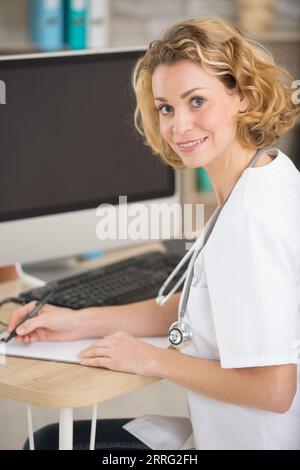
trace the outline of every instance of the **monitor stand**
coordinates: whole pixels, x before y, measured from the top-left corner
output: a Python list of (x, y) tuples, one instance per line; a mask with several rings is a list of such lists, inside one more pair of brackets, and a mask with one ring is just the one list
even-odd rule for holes
[(30, 284), (34, 286), (41, 286), (45, 284), (45, 281), (42, 280), (42, 278), (36, 277), (28, 273), (24, 272), (22, 265), (20, 263), (16, 263), (16, 264), (3, 267), (0, 267), (0, 284), (12, 281), (23, 281)]
[(83, 262), (85, 260), (78, 256), (73, 256), (69, 257), (66, 257), (48, 260), (38, 261), (40, 262), (18, 264), (17, 267), (19, 277), (25, 281), (38, 286), (41, 286), (48, 282), (72, 276), (91, 269), (88, 264)]
[(75, 275), (90, 269), (92, 269), (88, 263), (84, 263), (84, 261), (101, 257), (104, 253), (99, 251), (97, 252), (93, 252), (83, 255), (60, 258), (31, 263), (23, 263), (25, 264), (18, 263), (0, 268), (0, 284), (6, 282), (20, 280), (35, 286), (42, 286), (46, 283), (52, 281)]

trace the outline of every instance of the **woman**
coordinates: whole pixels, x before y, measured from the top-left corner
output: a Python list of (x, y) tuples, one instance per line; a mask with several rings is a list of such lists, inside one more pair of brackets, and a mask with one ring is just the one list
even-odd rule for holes
[[(193, 331), (193, 342), (181, 353), (174, 350), (164, 350), (142, 342), (137, 336), (166, 335), (170, 324), (177, 319), (179, 293), (161, 308), (152, 300), (122, 306), (91, 308), (77, 312), (46, 305), (41, 315), (23, 324), (18, 331), (18, 341), (69, 340), (93, 336), (104, 337), (80, 354), (80, 362), (85, 365), (166, 378), (188, 389), (190, 413), (196, 449), (300, 449), (300, 393), (297, 389), (297, 356), (295, 346), (300, 338), (300, 251), (298, 240), (300, 229), (300, 175), (290, 159), (276, 148), (266, 149), (254, 167), (244, 170), (257, 150), (271, 145), (293, 125), (299, 109), (292, 101), (291, 76), (275, 65), (271, 56), (262, 46), (242, 36), (238, 30), (223, 20), (216, 18), (205, 18), (183, 22), (169, 29), (162, 40), (153, 41), (134, 69), (133, 81), (137, 102), (135, 124), (151, 148), (175, 169), (205, 167), (211, 180), (220, 207), (234, 188), (218, 219), (208, 242), (197, 258), (187, 308), (187, 320)], [(119, 428), (123, 423), (112, 420), (108, 424), (115, 427), (110, 436), (99, 436), (100, 445), (116, 445), (140, 448), (144, 445), (137, 439), (128, 441), (130, 434)], [(12, 330), (33, 307), (32, 303), (14, 311), (8, 328)], [(41, 433), (49, 437), (57, 439), (57, 426)], [(77, 423), (79, 437), (84, 426)]]

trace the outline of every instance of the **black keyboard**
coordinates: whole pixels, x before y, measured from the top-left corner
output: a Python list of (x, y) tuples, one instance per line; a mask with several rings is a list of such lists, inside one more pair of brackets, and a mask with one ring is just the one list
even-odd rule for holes
[[(52, 292), (48, 303), (53, 305), (75, 309), (85, 308), (95, 306), (127, 304), (156, 297), (160, 287), (177, 264), (182, 256), (174, 253), (162, 253), (158, 251), (154, 251), (133, 257), (102, 267), (84, 272), (74, 276), (55, 281), (51, 281), (44, 286), (23, 293), (19, 296), (22, 301), (27, 302), (34, 300), (41, 300), (50, 292)], [(171, 285), (172, 287), (184, 271), (184, 266)]]

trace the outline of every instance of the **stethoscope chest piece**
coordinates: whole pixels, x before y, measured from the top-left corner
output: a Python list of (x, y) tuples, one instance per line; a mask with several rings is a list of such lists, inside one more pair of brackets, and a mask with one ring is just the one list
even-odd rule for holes
[(168, 334), (169, 341), (173, 347), (178, 348), (176, 349), (181, 349), (185, 347), (192, 342), (192, 333), (191, 329), (188, 324), (182, 321), (176, 321), (170, 326)]

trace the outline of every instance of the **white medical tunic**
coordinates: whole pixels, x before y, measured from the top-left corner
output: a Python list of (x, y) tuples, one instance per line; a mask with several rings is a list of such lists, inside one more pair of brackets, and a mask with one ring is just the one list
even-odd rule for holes
[[(243, 368), (298, 363), (300, 356), (300, 174), (290, 159), (279, 150), (273, 150), (275, 158), (265, 166), (246, 169), (237, 183), (221, 213), (206, 245), (195, 261), (193, 277), (187, 306), (186, 319), (193, 331), (193, 343), (184, 349), (183, 353), (210, 360), (219, 360), (222, 368)], [(281, 414), (251, 407), (225, 403), (192, 391), (188, 391), (189, 408), (196, 449), (300, 449), (300, 375), (298, 366), (298, 390), (291, 407), (287, 412)]]
[[(193, 280), (187, 307), (187, 319), (193, 331), (193, 343), (183, 352), (203, 358), (220, 360), (222, 368), (254, 367), (298, 363), (300, 352), (300, 174), (287, 156), (280, 151), (272, 162), (265, 166), (246, 169), (239, 180), (221, 214), (205, 247), (196, 260)], [(250, 407), (234, 405), (215, 400), (194, 392), (188, 392), (190, 411), (196, 448), (201, 449), (300, 449), (300, 387), (289, 411), (283, 415)]]

